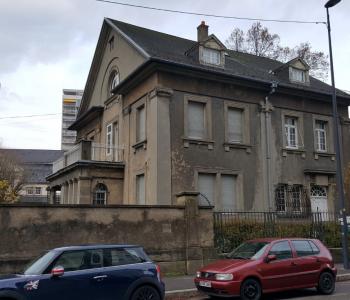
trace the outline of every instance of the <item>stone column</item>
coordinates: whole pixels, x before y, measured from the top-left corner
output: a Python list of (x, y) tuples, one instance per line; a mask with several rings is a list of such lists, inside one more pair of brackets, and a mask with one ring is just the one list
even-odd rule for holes
[(213, 223), (212, 209), (208, 208), (209, 210), (209, 218), (207, 224), (208, 228), (202, 227), (200, 223), (200, 214), (198, 206), (198, 192), (183, 192), (177, 195), (177, 205), (185, 206), (184, 214), (185, 224), (185, 234), (186, 270), (187, 274), (194, 274), (199, 268), (203, 266), (205, 259), (206, 261), (205, 252), (207, 247), (202, 244), (203, 230), (205, 230), (206, 240), (209, 240), (209, 243), (212, 247), (214, 238), (212, 227), (213, 227), (212, 221)]
[(149, 127), (148, 136), (149, 142), (148, 146), (150, 158), (149, 175), (147, 179), (151, 193), (148, 193), (148, 199), (154, 199), (154, 202), (149, 204), (171, 205), (171, 199), (171, 146), (170, 113), (169, 105), (171, 97), (173, 93), (172, 89), (161, 87), (156, 87), (149, 95), (149, 99), (150, 103), (149, 108)]

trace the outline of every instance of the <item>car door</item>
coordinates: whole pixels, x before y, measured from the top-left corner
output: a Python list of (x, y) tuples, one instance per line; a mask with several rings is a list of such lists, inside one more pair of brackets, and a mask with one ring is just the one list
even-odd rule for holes
[(278, 241), (273, 244), (272, 245), (267, 255), (276, 255), (276, 259), (272, 261), (268, 262), (263, 262), (260, 266), (260, 272), (262, 279), (263, 290), (272, 290), (285, 289), (293, 286), (293, 281), (295, 278), (295, 264), (293, 255), (292, 250), (290, 244), (288, 240), (284, 240), (282, 241)]
[[(65, 251), (56, 259), (41, 277), (38, 283), (35, 293), (31, 293), (29, 300), (36, 300), (48, 299), (53, 300), (77, 300), (94, 299), (90, 297), (95, 293), (97, 281), (95, 278), (98, 276), (101, 268), (97, 268), (96, 263), (94, 266), (92, 259), (94, 258), (93, 255), (96, 250), (76, 250), (72, 251)], [(52, 269), (57, 266), (62, 266), (65, 270), (64, 274), (59, 277), (54, 277), (50, 274)], [(102, 263), (102, 250), (100, 250), (101, 262), (100, 267)]]
[(291, 240), (291, 243), (295, 251), (297, 257), (295, 261), (296, 263), (296, 272), (297, 270), (296, 284), (302, 286), (311, 285), (315, 285), (318, 280), (318, 273), (321, 266), (321, 262), (318, 257), (314, 252), (308, 240)]
[(147, 272), (151, 275), (148, 269), (151, 264), (145, 262), (141, 255), (139, 255), (137, 248), (124, 248), (108, 248), (104, 249), (104, 267), (100, 275), (104, 278), (100, 285), (98, 287), (97, 296), (93, 299), (100, 300), (108, 300), (123, 299), (132, 283), (141, 277), (147, 276)]

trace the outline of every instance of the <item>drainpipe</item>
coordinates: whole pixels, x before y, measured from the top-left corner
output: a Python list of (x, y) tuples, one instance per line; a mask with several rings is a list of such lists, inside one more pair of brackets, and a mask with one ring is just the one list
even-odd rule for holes
[(271, 160), (271, 112), (273, 109), (272, 105), (269, 102), (269, 97), (273, 94), (274, 94), (277, 88), (278, 84), (277, 82), (273, 81), (271, 84), (269, 93), (265, 98), (264, 106), (263, 107), (263, 111), (265, 114), (265, 132), (266, 160), (266, 175), (267, 193), (267, 197), (269, 209), (269, 211), (273, 211), (273, 203), (272, 199), (273, 199), (272, 191)]

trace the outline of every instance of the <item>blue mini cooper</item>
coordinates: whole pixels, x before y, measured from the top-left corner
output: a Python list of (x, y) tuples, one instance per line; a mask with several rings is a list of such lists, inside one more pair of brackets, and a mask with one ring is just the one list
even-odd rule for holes
[(128, 245), (94, 245), (92, 246), (77, 246), (57, 248), (45, 253), (28, 266), (22, 274), (0, 276), (0, 300), (77, 300), (81, 299), (90, 300), (164, 300), (164, 285), (161, 280), (159, 267), (149, 259), (141, 247)]

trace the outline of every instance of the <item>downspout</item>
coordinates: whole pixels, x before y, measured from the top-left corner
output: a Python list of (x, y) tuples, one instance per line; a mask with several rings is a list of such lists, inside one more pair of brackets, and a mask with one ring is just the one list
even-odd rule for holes
[(274, 94), (277, 88), (278, 84), (277, 82), (273, 81), (271, 84), (269, 93), (265, 98), (265, 100), (263, 110), (265, 114), (265, 133), (266, 163), (266, 178), (267, 190), (266, 188), (269, 211), (273, 211), (273, 203), (272, 201), (273, 197), (272, 192), (271, 159), (271, 112), (273, 109), (272, 105), (269, 102), (269, 97), (273, 94)]

